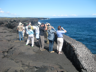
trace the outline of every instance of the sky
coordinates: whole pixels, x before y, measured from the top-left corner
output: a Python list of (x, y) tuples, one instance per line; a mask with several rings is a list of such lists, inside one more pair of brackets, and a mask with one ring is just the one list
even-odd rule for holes
[(63, 18), (78, 17), (95, 17), (96, 19), (96, 0), (0, 0), (0, 17), (43, 17), (47, 18), (45, 17), (52, 18)]

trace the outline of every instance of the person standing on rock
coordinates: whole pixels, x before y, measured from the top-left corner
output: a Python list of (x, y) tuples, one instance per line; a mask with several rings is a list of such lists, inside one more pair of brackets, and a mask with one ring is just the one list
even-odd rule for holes
[(23, 28), (23, 38), (25, 34), (25, 29), (24, 24), (22, 24)]
[(28, 39), (28, 32), (27, 34), (28, 30), (28, 27), (31, 27), (31, 22), (25, 24), (28, 25), (24, 28), (26, 28), (26, 33)]
[(55, 38), (55, 34), (56, 30), (55, 31), (54, 27), (50, 26), (48, 32), (47, 30), (48, 34), (49, 46), (49, 51), (50, 53), (54, 53), (53, 48)]
[(48, 31), (51, 26), (50, 23), (46, 23), (47, 27), (47, 31), (44, 33), (46, 34), (47, 42), (45, 43), (49, 44), (49, 41), (47, 37), (48, 37)]
[(22, 40), (23, 42), (23, 30), (22, 23), (20, 21), (19, 24), (17, 28), (19, 35), (19, 40), (21, 41)]
[(28, 24), (27, 22), (25, 27), (26, 35), (29, 35), (27, 34), (28, 28)]
[(64, 27), (58, 26), (58, 29), (56, 33), (57, 33), (57, 50), (58, 54), (62, 54), (62, 48), (64, 40), (63, 37), (63, 33), (64, 33), (68, 32), (63, 28)]
[(36, 26), (36, 31), (35, 29), (36, 35), (37, 42), (39, 39), (39, 26)]
[(28, 33), (28, 38), (26, 43), (26, 47), (29, 43), (30, 39), (31, 39), (31, 45), (33, 48), (34, 44), (34, 33), (30, 26), (28, 28), (27, 35)]
[(42, 51), (46, 50), (44, 48), (44, 34), (46, 29), (47, 31), (47, 27), (46, 24), (42, 23), (39, 29), (40, 33), (39, 43), (40, 45), (40, 50)]

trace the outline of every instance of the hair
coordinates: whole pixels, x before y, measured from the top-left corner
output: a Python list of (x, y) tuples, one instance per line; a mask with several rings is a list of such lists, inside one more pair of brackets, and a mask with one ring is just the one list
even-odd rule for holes
[(48, 30), (51, 30), (52, 27), (50, 25)]
[(40, 26), (44, 25), (43, 27), (45, 27), (45, 26), (44, 22), (43, 24), (42, 22)]
[(58, 30), (62, 29), (61, 28), (61, 26), (58, 26)]
[(31, 26), (28, 26), (28, 29), (31, 29)]
[(41, 25), (44, 25), (44, 23), (41, 23)]

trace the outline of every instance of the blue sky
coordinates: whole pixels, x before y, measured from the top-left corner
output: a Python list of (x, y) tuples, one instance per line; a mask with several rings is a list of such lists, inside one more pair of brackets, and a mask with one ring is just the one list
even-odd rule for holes
[(44, 17), (55, 18), (59, 18), (74, 17), (96, 17), (96, 0), (0, 0), (0, 17)]

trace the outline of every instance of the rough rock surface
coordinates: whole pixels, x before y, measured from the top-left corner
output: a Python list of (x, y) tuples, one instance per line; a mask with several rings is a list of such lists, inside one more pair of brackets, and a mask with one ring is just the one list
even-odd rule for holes
[(73, 48), (75, 53), (77, 56), (77, 57), (81, 64), (83, 68), (83, 70), (85, 70), (87, 72), (96, 72), (96, 60), (95, 62), (96, 57), (94, 60), (94, 56), (95, 57), (85, 45), (80, 42), (77, 41), (65, 35), (64, 34), (64, 38), (66, 42), (70, 44)]
[(8, 28), (13, 29), (12, 32), (16, 32), (18, 30), (16, 29), (19, 23), (20, 22), (21, 22), (25, 25), (30, 22), (31, 22), (32, 25), (36, 25), (38, 22), (38, 18), (0, 18), (0, 26), (5, 27), (6, 26)]
[(55, 51), (55, 53), (52, 53), (52, 54), (48, 52), (48, 44), (45, 43), (45, 48), (46, 50), (42, 52), (42, 51), (39, 50), (38, 41), (37, 43), (35, 39), (35, 46), (33, 48), (29, 46), (31, 45), (26, 46), (25, 44), (26, 42), (26, 37), (25, 40), (22, 42), (21, 43), (18, 39), (18, 34), (16, 33), (12, 33), (12, 29), (9, 29), (5, 27), (0, 27), (0, 72), (78, 72), (72, 63), (68, 60), (64, 54), (60, 55), (59, 56), (56, 52), (56, 44), (54, 44), (54, 47), (53, 47)]

